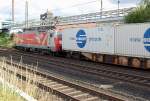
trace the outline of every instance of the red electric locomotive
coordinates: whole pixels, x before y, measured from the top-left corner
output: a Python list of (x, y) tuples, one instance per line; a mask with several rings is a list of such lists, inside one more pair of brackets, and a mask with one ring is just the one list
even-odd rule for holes
[(23, 31), (25, 32), (15, 34), (15, 40), (16, 46), (15, 44), (16, 48), (17, 48), (29, 51), (34, 51), (45, 52), (58, 53), (62, 51), (61, 34), (55, 30), (50, 30), (52, 29), (47, 30), (43, 30), (39, 28), (34, 28), (36, 29), (27, 29)]

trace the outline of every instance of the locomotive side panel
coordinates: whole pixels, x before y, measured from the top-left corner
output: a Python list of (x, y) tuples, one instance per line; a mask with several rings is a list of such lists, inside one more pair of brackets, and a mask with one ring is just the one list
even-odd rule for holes
[(48, 37), (46, 33), (41, 33), (37, 35), (36, 33), (32, 32), (28, 33), (21, 33), (16, 35), (16, 41), (17, 39), (16, 43), (17, 45), (32, 46), (41, 47), (44, 46), (42, 47), (46, 46), (44, 47), (48, 46)]
[(25, 49), (37, 50), (41, 51), (45, 50), (46, 51), (58, 52), (61, 51), (61, 35), (57, 34), (59, 33), (55, 31), (51, 32), (39, 32), (33, 31), (35, 32), (27, 32), (21, 33), (14, 35), (16, 36), (15, 40), (16, 40), (15, 42), (17, 47), (21, 47)]

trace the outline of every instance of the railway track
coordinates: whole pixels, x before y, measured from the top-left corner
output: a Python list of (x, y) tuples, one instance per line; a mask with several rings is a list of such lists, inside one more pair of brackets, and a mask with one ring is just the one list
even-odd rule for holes
[[(26, 56), (31, 58), (36, 59), (38, 58), (38, 61), (42, 63), (49, 63), (47, 64), (58, 66), (64, 68), (68, 67), (70, 69), (78, 71), (84, 72), (88, 74), (97, 75), (95, 76), (105, 77), (117, 80), (119, 80), (127, 82), (134, 84), (139, 85), (145, 88), (146, 89), (148, 88), (149, 90), (150, 84), (150, 76), (146, 76), (134, 74), (124, 72), (120, 71), (115, 71), (115, 69), (111, 69), (105, 68), (109, 65), (102, 65), (99, 67), (100, 66), (96, 66), (81, 64), (75, 63), (71, 61), (67, 61), (62, 58), (57, 58), (59, 59), (53, 58), (48, 58), (48, 57), (46, 58), (42, 56), (33, 55), (26, 53), (15, 52), (15, 56), (19, 56), (18, 57), (22, 56)], [(36, 65), (36, 62), (35, 63)]]
[[(42, 62), (44, 67), (45, 65), (43, 64), (46, 64), (50, 66), (57, 66), (61, 68), (69, 69), (78, 71), (93, 75), (95, 75), (101, 77), (106, 77), (110, 79), (118, 80), (130, 83), (137, 86), (143, 87), (145, 89), (149, 89), (150, 83), (150, 77), (148, 76), (145, 77), (143, 74), (142, 76), (140, 75), (134, 74), (122, 72), (123, 71), (115, 71), (115, 69), (113, 70), (114, 69), (110, 69), (104, 68), (109, 65), (102, 65), (101, 67), (95, 66), (92, 67), (91, 65), (78, 64), (75, 62), (66, 61), (66, 59), (60, 58), (56, 59), (58, 58), (52, 58), (40, 56), (35, 55), (37, 54), (32, 55), (27, 53), (22, 53), (14, 51), (11, 53), (13, 56), (14, 57), (20, 59), (20, 55), (21, 57), (22, 55), (24, 60), (28, 60), (29, 61), (34, 60), (38, 58), (38, 60), (41, 64)], [(36, 61), (33, 61), (31, 62), (36, 64)], [(32, 60), (29, 60), (29, 56), (30, 58)]]
[(29, 77), (28, 75), (31, 73), (33, 74), (33, 71), (36, 76), (36, 84), (40, 87), (44, 88), (49, 91), (53, 91), (56, 95), (57, 94), (63, 98), (68, 101), (105, 101), (125, 101), (128, 99), (124, 97), (123, 97), (113, 94), (109, 94), (105, 92), (100, 92), (96, 91), (91, 88), (86, 87), (69, 82), (65, 80), (59, 78), (55, 76), (52, 76), (47, 73), (42, 71), (43, 70), (34, 70), (33, 68), (25, 66), (18, 65), (18, 63), (13, 63), (9, 61), (5, 61), (8, 62), (6, 63), (14, 66), (14, 65), (18, 68), (15, 68), (15, 69), (8, 66), (7, 68), (5, 67), (3, 67), (4, 70), (8, 72), (14, 73), (15, 72), (17, 76), (20, 76), (25, 78), (25, 80), (33, 78), (34, 81), (35, 79), (35, 75), (34, 75), (30, 75), (30, 78)]

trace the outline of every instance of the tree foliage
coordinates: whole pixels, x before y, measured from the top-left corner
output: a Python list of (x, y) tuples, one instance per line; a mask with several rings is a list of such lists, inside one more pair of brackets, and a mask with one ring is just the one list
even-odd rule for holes
[(126, 16), (125, 17), (125, 22), (128, 23), (139, 23), (150, 22), (150, 0), (142, 0), (140, 3), (140, 4), (136, 9), (131, 12)]
[(140, 5), (147, 5), (145, 6), (150, 7), (150, 0), (142, 0), (140, 3)]

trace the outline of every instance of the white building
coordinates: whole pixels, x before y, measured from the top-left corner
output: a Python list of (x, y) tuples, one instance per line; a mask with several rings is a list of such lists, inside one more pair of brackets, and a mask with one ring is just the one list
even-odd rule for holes
[(2, 28), (10, 28), (11, 27), (12, 21), (10, 20), (5, 20), (3, 21), (2, 22)]

